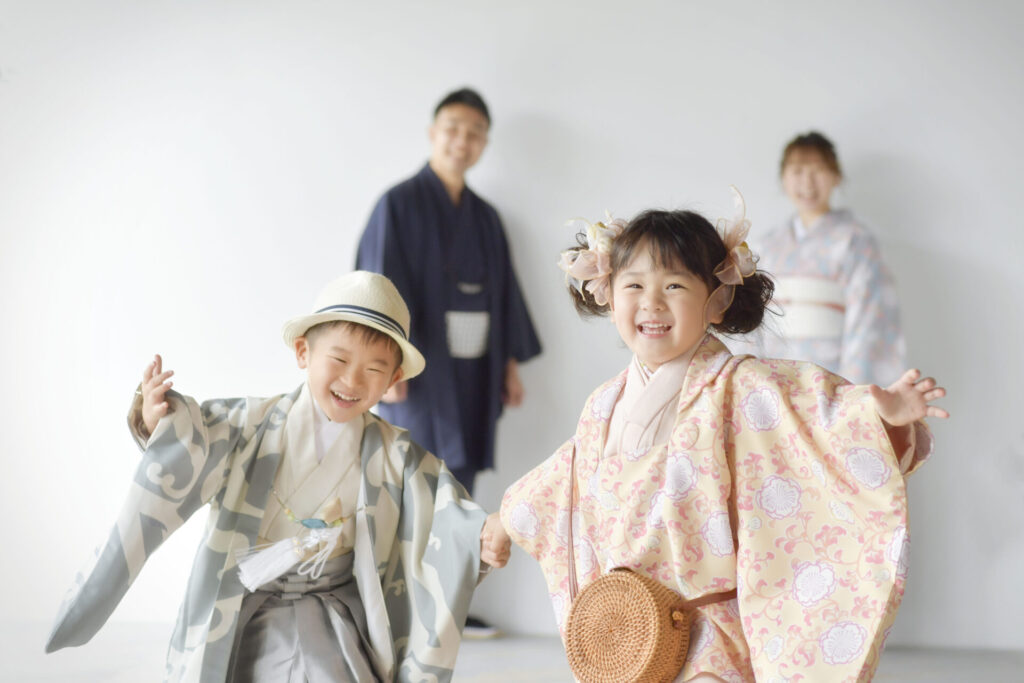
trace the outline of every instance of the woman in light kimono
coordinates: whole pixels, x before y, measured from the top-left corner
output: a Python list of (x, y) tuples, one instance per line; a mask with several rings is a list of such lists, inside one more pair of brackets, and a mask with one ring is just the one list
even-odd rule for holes
[[(688, 658), (676, 681), (849, 681), (870, 679), (902, 595), (906, 571), (907, 509), (904, 477), (929, 455), (932, 439), (920, 418), (948, 414), (930, 403), (946, 393), (913, 369), (888, 388), (854, 385), (809, 363), (734, 357), (713, 333), (746, 333), (760, 325), (772, 291), (771, 279), (756, 270), (756, 259), (743, 242), (750, 227), (741, 215), (720, 234), (702, 216), (689, 212), (647, 211), (627, 223), (591, 224), (581, 246), (562, 255), (576, 306), (582, 313), (609, 314), (634, 357), (628, 368), (596, 389), (586, 403), (574, 436), (545, 461), (506, 490), (500, 517), (511, 538), (541, 563), (562, 635), (570, 606), (567, 548), (570, 523), (579, 589), (615, 567), (626, 567), (662, 583), (689, 600), (736, 590), (739, 596), (699, 607)], [(577, 499), (569, 501), (573, 456)]]
[(765, 357), (811, 361), (856, 383), (889, 383), (898, 377), (904, 366), (905, 347), (895, 283), (882, 258), (876, 237), (848, 209), (832, 209), (831, 196), (843, 177), (833, 143), (816, 131), (792, 139), (783, 150), (780, 173), (783, 190), (794, 206), (796, 213), (758, 240), (759, 268), (771, 274), (776, 283), (775, 301), (783, 311), (776, 330), (762, 330), (751, 341), (751, 351)]

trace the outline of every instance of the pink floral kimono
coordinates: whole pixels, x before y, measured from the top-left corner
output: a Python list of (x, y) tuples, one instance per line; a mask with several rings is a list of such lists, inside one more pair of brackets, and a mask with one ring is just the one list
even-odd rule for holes
[(734, 357), (718, 339), (708, 335), (688, 359), (664, 365), (650, 379), (635, 365), (601, 386), (587, 400), (574, 437), (506, 491), (500, 515), (513, 540), (541, 563), (560, 629), (568, 614), (567, 550), (571, 456), (575, 448), (577, 499), (573, 512), (576, 570), (581, 588), (612, 568), (623, 566), (652, 577), (689, 599), (737, 588), (738, 599), (701, 607), (680, 682), (706, 671), (730, 681), (869, 681), (902, 596), (907, 567), (907, 503), (904, 476), (922, 463), (931, 451), (931, 436), (922, 422), (903, 429), (899, 445), (891, 442), (866, 386), (854, 386), (813, 364)]

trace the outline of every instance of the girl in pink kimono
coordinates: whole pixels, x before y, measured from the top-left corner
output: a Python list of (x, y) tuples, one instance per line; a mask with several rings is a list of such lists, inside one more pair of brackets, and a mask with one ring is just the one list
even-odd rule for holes
[[(590, 224), (580, 246), (562, 255), (575, 305), (581, 313), (609, 315), (634, 356), (628, 368), (596, 389), (585, 404), (574, 436), (548, 459), (507, 489), (500, 514), (509, 536), (540, 562), (561, 630), (570, 608), (567, 547), (570, 523), (579, 589), (615, 567), (627, 567), (662, 583), (689, 600), (736, 589), (737, 596), (698, 608), (688, 657), (676, 681), (869, 681), (902, 596), (907, 567), (907, 503), (904, 476), (918, 467), (931, 451), (931, 437), (921, 418), (949, 414), (930, 403), (946, 393), (914, 369), (887, 388), (854, 385), (810, 363), (733, 356), (715, 334), (744, 334), (760, 326), (773, 286), (744, 242), (749, 227), (737, 192), (738, 218), (717, 230), (704, 218), (689, 211), (646, 211), (628, 223)], [(569, 501), (573, 451), (575, 455), (575, 501)]]

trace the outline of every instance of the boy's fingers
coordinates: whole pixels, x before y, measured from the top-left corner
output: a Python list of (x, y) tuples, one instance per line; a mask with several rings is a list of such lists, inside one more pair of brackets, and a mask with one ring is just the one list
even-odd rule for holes
[(173, 375), (174, 371), (167, 371), (152, 377), (148, 384), (150, 389), (156, 389), (165, 384), (167, 379)]

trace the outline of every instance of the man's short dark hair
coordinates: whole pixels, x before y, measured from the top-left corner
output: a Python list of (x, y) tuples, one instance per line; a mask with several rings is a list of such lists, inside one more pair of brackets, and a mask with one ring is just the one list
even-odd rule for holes
[(489, 127), (491, 123), (491, 118), (486, 104), (481, 95), (474, 90), (469, 88), (461, 88), (448, 94), (439, 102), (434, 111), (434, 117), (436, 118), (441, 109), (447, 106), (455, 104), (462, 104), (477, 110), (483, 115)]

